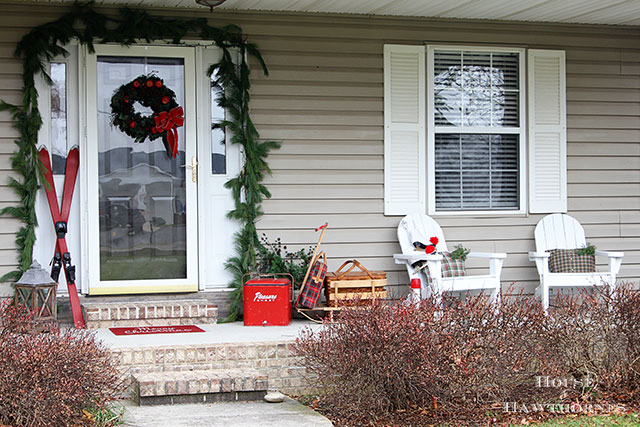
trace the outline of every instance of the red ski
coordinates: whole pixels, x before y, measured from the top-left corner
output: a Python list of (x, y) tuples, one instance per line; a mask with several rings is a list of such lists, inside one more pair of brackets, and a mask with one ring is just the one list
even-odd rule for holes
[(68, 289), (74, 324), (76, 328), (86, 328), (80, 305), (75, 283), (75, 266), (71, 265), (71, 258), (66, 241), (67, 226), (79, 164), (79, 149), (75, 147), (70, 150), (66, 161), (65, 178), (62, 199), (62, 204), (59, 210), (49, 153), (45, 147), (39, 150), (39, 159), (43, 168), (43, 174), (46, 182), (44, 186), (57, 237), (52, 265), (51, 275), (54, 281), (58, 282), (60, 271), (64, 269)]

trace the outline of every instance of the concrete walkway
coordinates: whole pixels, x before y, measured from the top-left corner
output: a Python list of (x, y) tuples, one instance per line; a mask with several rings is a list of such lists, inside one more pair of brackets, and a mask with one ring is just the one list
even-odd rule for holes
[(124, 418), (124, 426), (147, 427), (252, 427), (329, 427), (333, 425), (329, 419), (296, 401), (287, 397), (283, 403), (251, 402), (231, 402), (225, 403), (168, 405), (135, 407), (133, 403), (127, 403)]

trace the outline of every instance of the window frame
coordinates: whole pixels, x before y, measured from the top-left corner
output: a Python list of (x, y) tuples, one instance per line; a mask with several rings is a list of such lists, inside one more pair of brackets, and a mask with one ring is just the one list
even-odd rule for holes
[[(47, 73), (51, 73), (51, 64), (65, 64), (66, 120), (66, 154), (73, 147), (78, 145), (81, 135), (80, 131), (83, 124), (81, 120), (81, 110), (83, 106), (80, 101), (81, 97), (80, 92), (81, 87), (79, 70), (80, 64), (79, 44), (75, 41), (71, 41), (63, 47), (69, 52), (66, 56), (57, 56), (45, 62)], [(42, 119), (42, 124), (38, 132), (38, 146), (45, 146), (52, 155), (53, 151), (52, 131), (51, 126), (52, 122), (51, 99), (51, 86), (47, 83), (42, 75), (38, 74), (35, 80), (35, 86), (38, 93), (38, 104)], [(64, 177), (64, 174), (54, 174), (54, 178)]]
[[(427, 209), (429, 215), (440, 216), (451, 216), (476, 215), (489, 216), (522, 215), (527, 213), (527, 199), (526, 140), (527, 136), (526, 91), (526, 67), (525, 58), (526, 50), (522, 48), (516, 48), (492, 46), (432, 44), (427, 46), (426, 65), (426, 84), (427, 96), (426, 101), (427, 127), (426, 131), (427, 141)], [(436, 196), (435, 187), (435, 133), (464, 134), (519, 134), (519, 155), (518, 164), (519, 186), (519, 209), (509, 210), (457, 210), (437, 211), (435, 200)], [(441, 126), (436, 129), (435, 123), (434, 90), (434, 54), (435, 50), (445, 50), (483, 52), (502, 52), (517, 53), (519, 58), (518, 86), (519, 90), (519, 126), (502, 128), (477, 126)]]

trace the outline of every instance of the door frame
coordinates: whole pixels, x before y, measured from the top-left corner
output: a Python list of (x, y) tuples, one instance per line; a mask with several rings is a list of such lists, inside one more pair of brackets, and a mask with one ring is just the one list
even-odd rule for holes
[(85, 50), (84, 65), (86, 88), (85, 98), (84, 148), (81, 152), (82, 163), (86, 166), (80, 177), (86, 185), (81, 185), (82, 219), (86, 248), (82, 251), (86, 261), (86, 291), (91, 295), (183, 292), (193, 292), (198, 290), (198, 217), (197, 184), (191, 181), (189, 170), (185, 173), (187, 209), (186, 220), (187, 277), (183, 279), (159, 279), (112, 281), (100, 282), (100, 277), (98, 184), (97, 109), (97, 86), (95, 77), (97, 73), (97, 59), (98, 55), (119, 56), (150, 56), (180, 58), (184, 58), (185, 100), (183, 107), (185, 114), (185, 163), (190, 164), (192, 156), (197, 156), (197, 130), (196, 87), (195, 83), (198, 72), (196, 68), (195, 48), (180, 46), (136, 45), (129, 47), (123, 47), (119, 45), (95, 45), (95, 52), (91, 53)]

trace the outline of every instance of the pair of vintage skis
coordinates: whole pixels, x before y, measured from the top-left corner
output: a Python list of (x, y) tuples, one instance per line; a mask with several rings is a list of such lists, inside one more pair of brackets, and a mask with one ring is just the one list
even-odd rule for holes
[(57, 238), (52, 263), (51, 278), (58, 283), (60, 271), (64, 270), (67, 283), (74, 325), (77, 328), (84, 328), (85, 324), (82, 313), (75, 283), (75, 266), (71, 264), (71, 258), (66, 241), (67, 227), (79, 164), (79, 148), (75, 147), (70, 150), (66, 160), (65, 175), (61, 206), (59, 208), (49, 153), (46, 148), (40, 148), (39, 157), (45, 181), (44, 186)]

